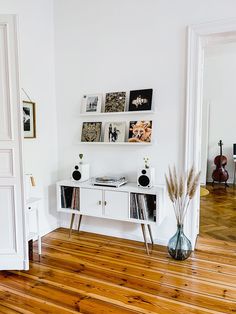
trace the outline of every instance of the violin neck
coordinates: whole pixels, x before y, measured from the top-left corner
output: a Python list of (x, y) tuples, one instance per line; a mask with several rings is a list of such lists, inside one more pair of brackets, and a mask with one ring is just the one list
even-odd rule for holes
[(221, 139), (218, 144), (220, 147), (220, 154), (222, 157), (222, 148), (223, 144)]

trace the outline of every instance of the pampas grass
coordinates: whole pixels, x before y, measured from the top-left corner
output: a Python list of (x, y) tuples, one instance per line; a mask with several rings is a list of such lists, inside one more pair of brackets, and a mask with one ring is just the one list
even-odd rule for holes
[(169, 166), (169, 177), (165, 176), (167, 186), (167, 190), (171, 201), (173, 205), (175, 214), (177, 221), (178, 225), (182, 225), (188, 209), (190, 201), (192, 200), (196, 192), (197, 188), (199, 184), (200, 172), (196, 173), (193, 166), (187, 174), (188, 175), (181, 175), (178, 180), (177, 174), (175, 166), (172, 171)]

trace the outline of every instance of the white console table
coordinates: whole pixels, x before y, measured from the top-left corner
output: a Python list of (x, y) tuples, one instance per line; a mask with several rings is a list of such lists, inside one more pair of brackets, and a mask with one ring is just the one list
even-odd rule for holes
[[(64, 180), (57, 183), (57, 209), (59, 212), (63, 212), (71, 214), (71, 221), (69, 235), (70, 236), (72, 231), (75, 215), (79, 215), (79, 220), (78, 229), (79, 231), (82, 218), (82, 216), (90, 216), (105, 219), (111, 219), (126, 222), (137, 223), (141, 225), (145, 246), (148, 255), (149, 251), (146, 233), (146, 228), (147, 226), (151, 242), (153, 245), (153, 239), (151, 229), (152, 224), (156, 226), (161, 222), (160, 210), (163, 206), (164, 186), (155, 186), (149, 189), (140, 188), (134, 183), (128, 183), (118, 188), (99, 186), (94, 186), (88, 181), (81, 183), (70, 180)], [(136, 208), (134, 210), (134, 201), (137, 197), (139, 198), (144, 197), (145, 203), (145, 215), (140, 215)]]

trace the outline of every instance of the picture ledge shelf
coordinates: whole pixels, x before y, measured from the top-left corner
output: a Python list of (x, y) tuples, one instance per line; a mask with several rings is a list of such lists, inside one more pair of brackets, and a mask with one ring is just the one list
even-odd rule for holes
[(132, 143), (128, 142), (80, 142), (80, 144), (91, 145), (107, 145), (112, 146), (121, 145), (138, 146), (149, 146), (153, 145), (153, 142), (149, 143), (131, 142)]
[(102, 116), (119, 115), (117, 116), (122, 115), (134, 115), (139, 114), (137, 115), (144, 114), (155, 114), (155, 111), (151, 110), (145, 110), (141, 111), (131, 111), (115, 112), (103, 112), (97, 113), (99, 112), (85, 113), (81, 113), (80, 116)]

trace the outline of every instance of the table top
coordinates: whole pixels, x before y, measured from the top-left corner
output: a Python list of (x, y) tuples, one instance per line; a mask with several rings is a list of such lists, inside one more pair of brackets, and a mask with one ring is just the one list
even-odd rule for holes
[(26, 203), (27, 205), (30, 204), (37, 202), (43, 199), (41, 198), (35, 197), (31, 197), (27, 199), (26, 198)]

